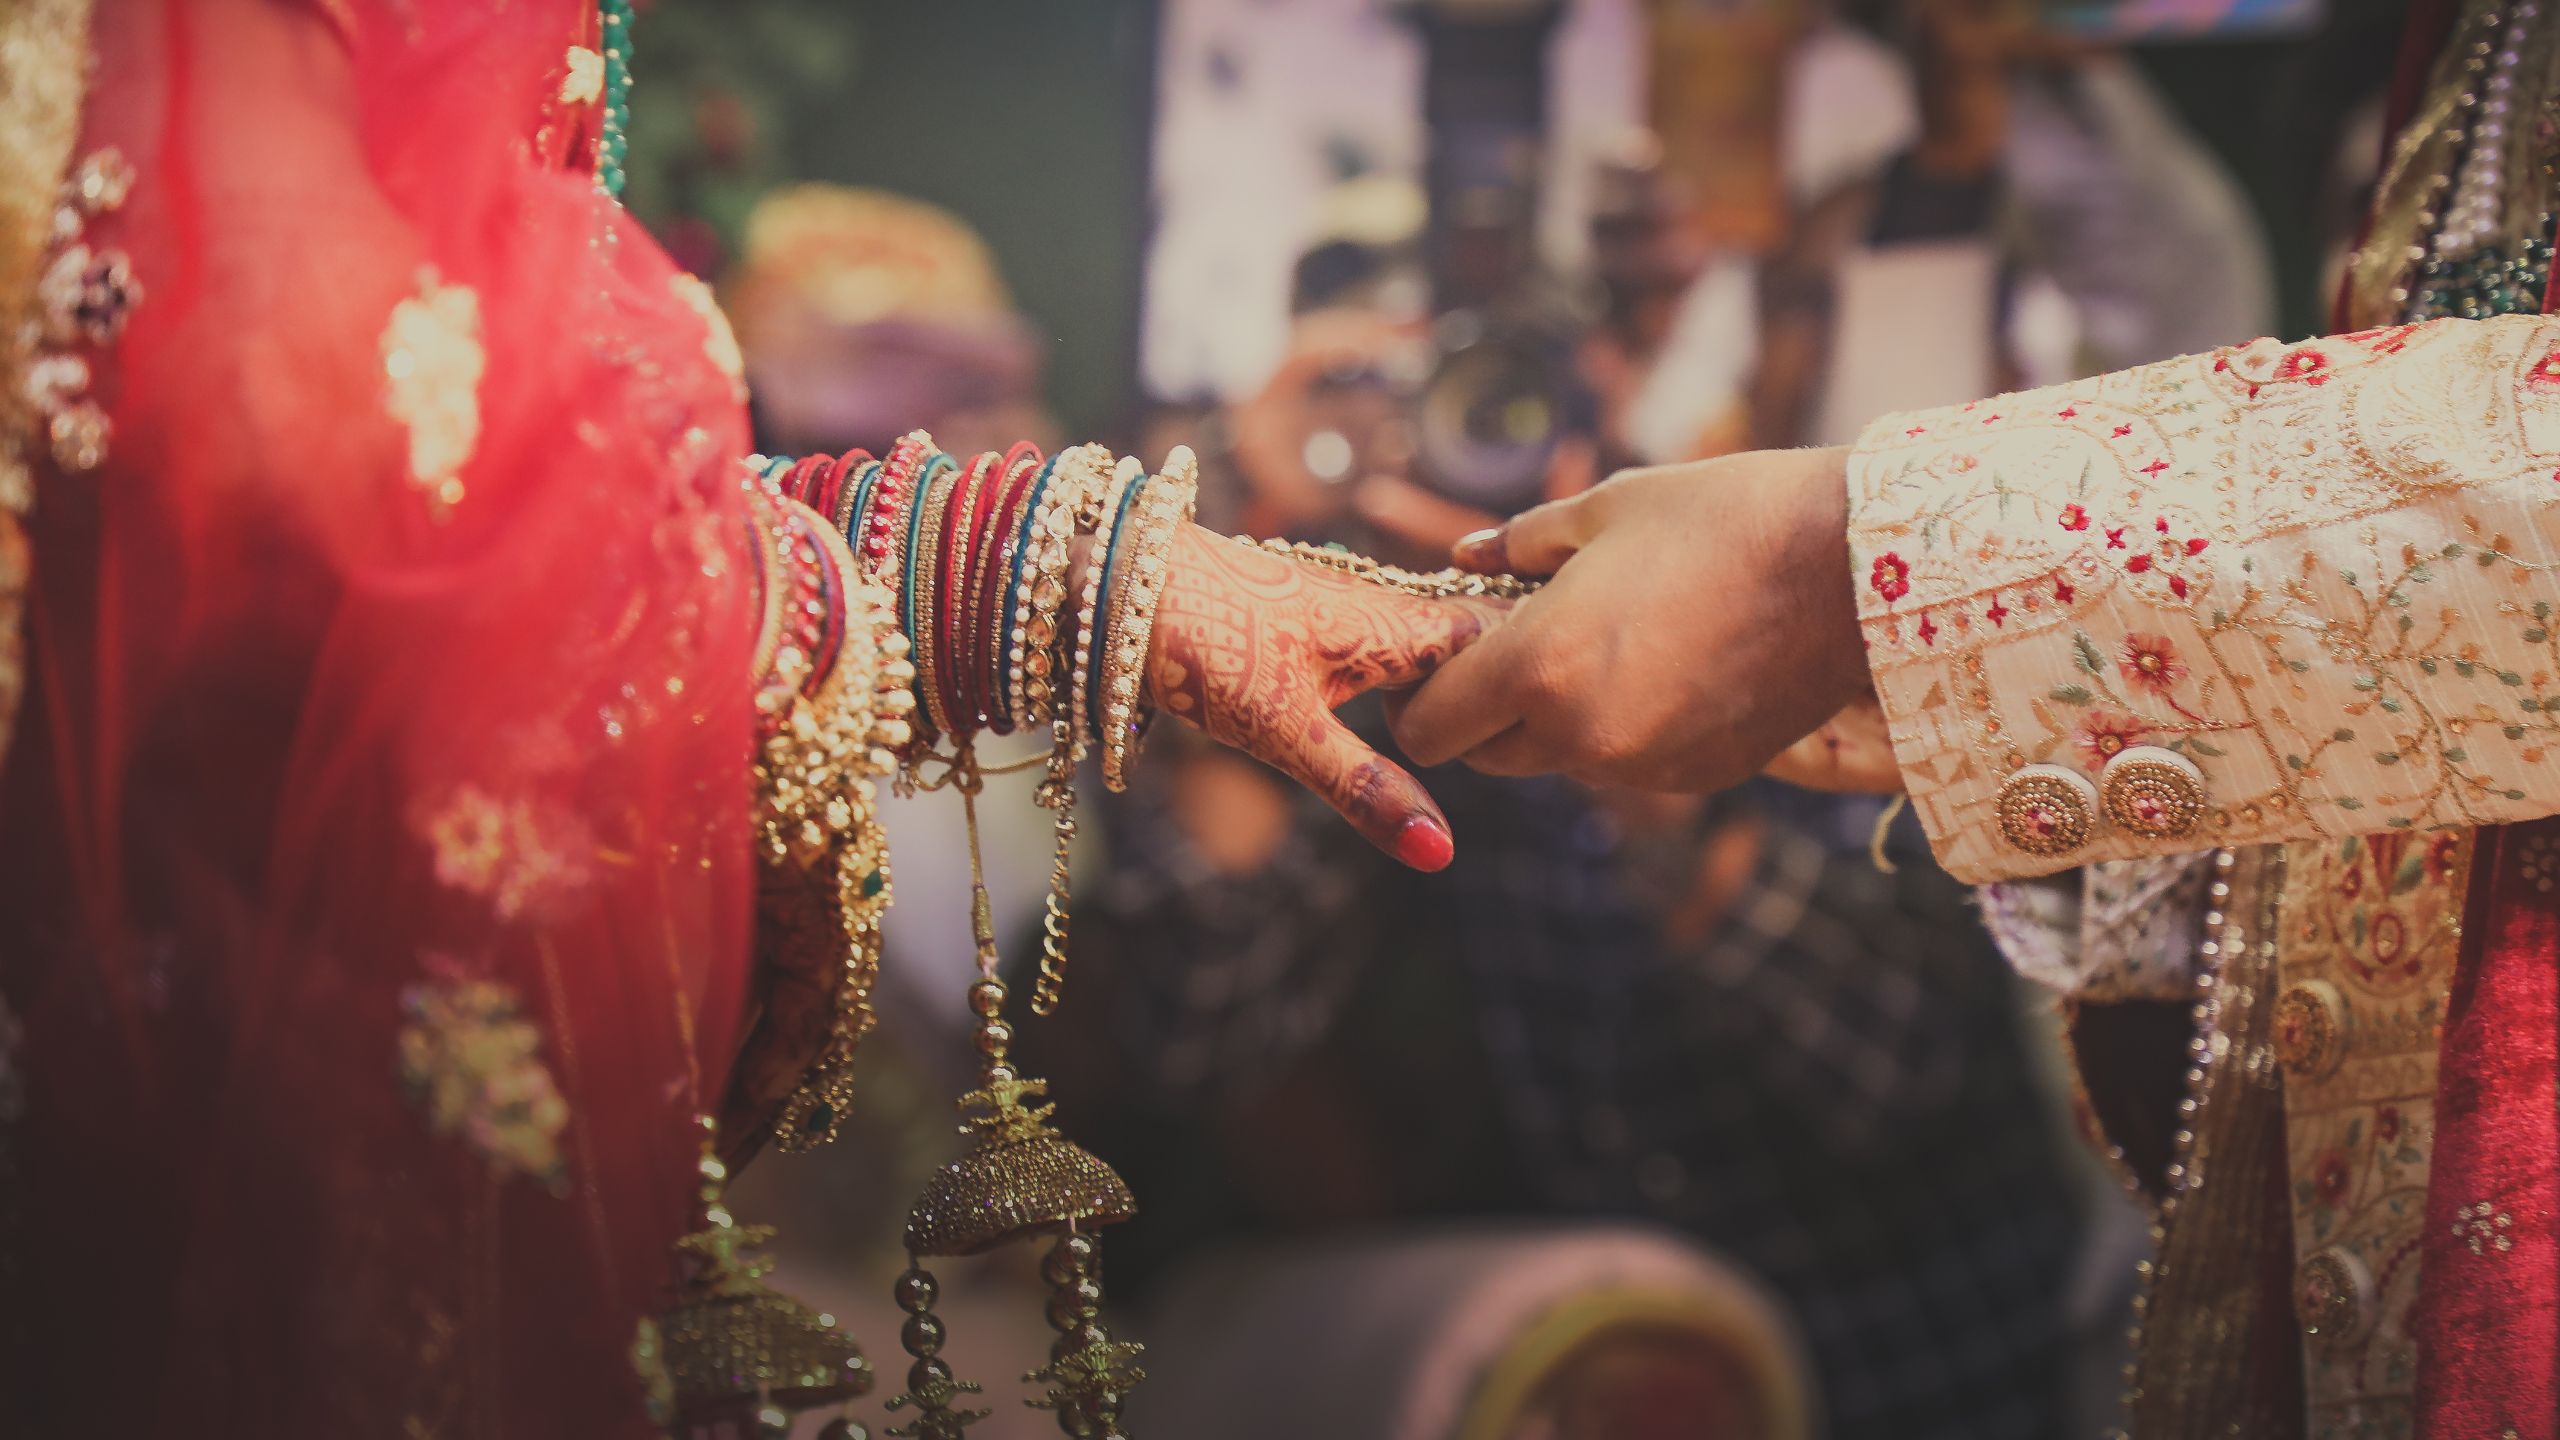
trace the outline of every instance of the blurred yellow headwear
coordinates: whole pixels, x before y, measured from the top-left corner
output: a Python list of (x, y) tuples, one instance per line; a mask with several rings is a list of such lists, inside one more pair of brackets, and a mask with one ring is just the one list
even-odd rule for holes
[(793, 300), (826, 321), (851, 327), (889, 319), (974, 325), (1011, 313), (1012, 302), (987, 246), (965, 222), (938, 206), (876, 190), (813, 182), (778, 188), (756, 203), (745, 225), (742, 253), (731, 278), (731, 310), (744, 315), (759, 310), (758, 301)]

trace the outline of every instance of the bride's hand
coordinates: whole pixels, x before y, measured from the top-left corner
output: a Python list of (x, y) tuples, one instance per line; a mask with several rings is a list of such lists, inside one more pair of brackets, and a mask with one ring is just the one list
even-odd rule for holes
[(1506, 607), (1499, 601), (1418, 598), (1187, 527), (1176, 540), (1155, 625), (1148, 677), (1150, 694), (1163, 710), (1276, 767), (1323, 797), (1371, 842), (1416, 869), (1440, 870), (1454, 853), (1447, 821), (1417, 780), (1364, 744), (1330, 712), (1365, 690), (1415, 685), (1496, 622)]

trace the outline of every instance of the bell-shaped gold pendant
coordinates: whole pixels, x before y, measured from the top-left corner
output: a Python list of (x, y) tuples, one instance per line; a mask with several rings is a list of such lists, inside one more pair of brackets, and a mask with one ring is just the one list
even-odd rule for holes
[[(771, 1226), (738, 1226), (721, 1200), (727, 1169), (711, 1150), (706, 1119), (706, 1142), (698, 1169), (703, 1181), (702, 1227), (675, 1245), (686, 1273), (674, 1303), (653, 1319), (642, 1321), (631, 1354), (645, 1386), (651, 1418), (672, 1437), (727, 1425), (753, 1425), (752, 1434), (777, 1440), (788, 1433), (794, 1413), (847, 1402), (871, 1391), (874, 1373), (856, 1343), (828, 1316), (764, 1283), (775, 1262), (754, 1252), (774, 1238)], [(852, 1440), (862, 1431), (846, 1417), (829, 1429)]]

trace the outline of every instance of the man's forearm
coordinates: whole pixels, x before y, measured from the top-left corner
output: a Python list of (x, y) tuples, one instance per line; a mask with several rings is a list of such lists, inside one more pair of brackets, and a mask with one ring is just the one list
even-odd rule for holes
[(2524, 819), (2560, 810), (2560, 775), (2542, 762), (2560, 730), (2559, 528), (2548, 519), (2560, 482), (2560, 322), (2525, 318), (2392, 329), (2289, 346), (2268, 342), (1877, 424), (1849, 465), (1853, 564), (1869, 658), (1909, 790), (1949, 869), (1972, 880), (2036, 873), (2092, 860), (2254, 841)]

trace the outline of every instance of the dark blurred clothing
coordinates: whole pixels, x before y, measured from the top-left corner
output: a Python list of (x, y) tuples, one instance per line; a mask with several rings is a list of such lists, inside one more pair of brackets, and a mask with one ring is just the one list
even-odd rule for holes
[[(1933, 868), (1915, 834), (1895, 836), (1899, 874), (1879, 874), (1865, 853), (1874, 805), (1766, 787), (1712, 801), (1694, 820), (1638, 836), (1572, 783), (1492, 781), (1452, 768), (1426, 777), (1460, 837), (1457, 865), (1435, 877), (1384, 866), (1332, 817), (1309, 805), (1267, 868), (1242, 878), (1210, 873), (1151, 787), (1109, 809), (1113, 865), (1078, 907), (1076, 1000), (1053, 1067), (1082, 1133), (1149, 1197), (1146, 1213), (1114, 1241), (1115, 1281), (1138, 1291), (1202, 1246), (1388, 1220), (1525, 1214), (1653, 1218), (1700, 1238), (1756, 1272), (1791, 1305), (1813, 1351), (1833, 1435), (2039, 1437), (2058, 1432), (2066, 1340), (2061, 1294), (2077, 1234), (2057, 1139), (2018, 1036), (2011, 982), (1958, 885)], [(1694, 905), (1703, 858), (1738, 825), (1757, 831), (1721, 920), (1700, 925)]]

